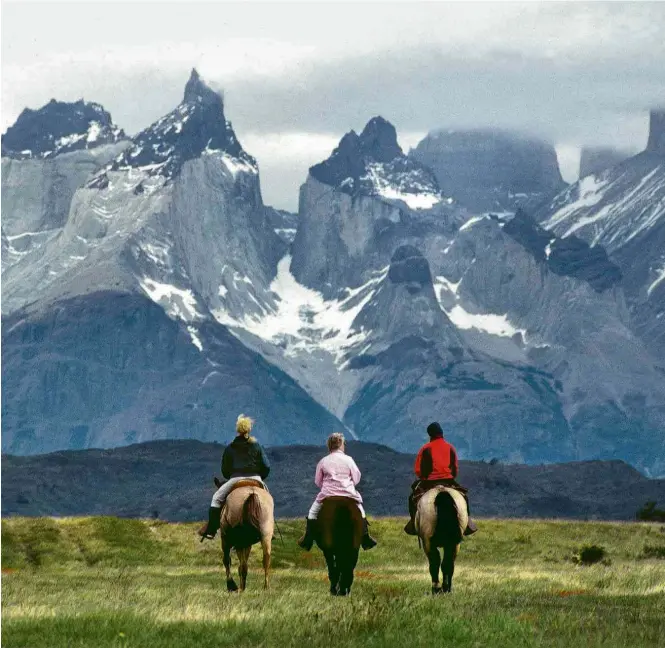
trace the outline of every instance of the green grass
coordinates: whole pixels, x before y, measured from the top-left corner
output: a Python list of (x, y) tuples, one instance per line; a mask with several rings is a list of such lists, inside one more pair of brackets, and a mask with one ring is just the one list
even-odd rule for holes
[[(480, 520), (480, 533), (463, 543), (451, 596), (430, 597), (427, 564), (414, 539), (402, 534), (403, 519), (376, 520), (371, 529), (381, 546), (361, 554), (352, 596), (346, 599), (329, 597), (324, 563), (320, 551), (302, 552), (294, 543), (302, 528), (302, 521), (279, 521), (284, 543), (278, 537), (274, 545), (272, 590), (261, 590), (260, 552), (253, 551), (248, 590), (243, 594), (226, 594), (218, 542), (198, 544), (194, 525), (107, 518), (32, 519), (10, 518), (2, 521), (2, 645), (9, 647), (160, 647), (279, 646), (438, 647), (502, 646), (607, 647), (657, 646), (665, 635), (665, 530), (660, 524)], [(606, 551), (605, 562), (583, 567), (574, 561), (586, 545), (601, 545)]]

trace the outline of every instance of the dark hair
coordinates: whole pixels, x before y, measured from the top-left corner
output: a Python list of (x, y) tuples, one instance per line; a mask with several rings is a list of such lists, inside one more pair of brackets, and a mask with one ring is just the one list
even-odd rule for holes
[(430, 438), (434, 438), (443, 437), (443, 430), (438, 422), (434, 422), (429, 424), (427, 428), (427, 432)]

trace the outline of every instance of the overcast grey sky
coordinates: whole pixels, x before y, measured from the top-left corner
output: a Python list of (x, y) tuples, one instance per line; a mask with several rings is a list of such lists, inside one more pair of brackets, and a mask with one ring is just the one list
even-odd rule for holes
[(2, 132), (25, 106), (40, 107), (52, 97), (73, 101), (81, 97), (102, 103), (124, 129), (133, 134), (177, 105), (190, 70), (195, 65), (207, 81), (225, 91), (226, 112), (243, 146), (259, 160), (265, 202), (279, 207), (296, 209), (299, 186), (311, 165), (326, 157), (346, 130), (361, 129), (368, 119), (379, 113), (396, 125), (402, 146), (408, 150), (431, 128), (497, 126), (521, 130), (552, 141), (557, 147), (564, 177), (574, 177), (579, 145), (594, 144), (639, 150), (646, 143), (649, 106), (665, 104), (665, 3), (501, 3), (268, 3), (93, 3), (2, 3)]

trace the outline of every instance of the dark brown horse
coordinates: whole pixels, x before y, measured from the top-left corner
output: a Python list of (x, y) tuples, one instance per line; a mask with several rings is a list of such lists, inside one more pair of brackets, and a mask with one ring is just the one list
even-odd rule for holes
[(326, 560), (330, 585), (330, 591), (332, 595), (347, 596), (350, 592), (354, 577), (354, 570), (357, 564), (363, 529), (362, 517), (356, 502), (350, 498), (333, 496), (325, 499), (318, 517), (316, 543), (322, 551)]
[[(463, 495), (457, 489), (439, 486), (428, 490), (419, 501), (415, 519), (416, 528), (424, 551), (428, 559), (433, 594), (448, 593), (452, 591), (452, 584), (455, 562), (464, 530), (468, 522), (468, 509)], [(442, 576), (442, 585), (439, 585), (439, 574), (441, 570)], [(439, 552), (439, 548), (443, 548), (443, 560)]]

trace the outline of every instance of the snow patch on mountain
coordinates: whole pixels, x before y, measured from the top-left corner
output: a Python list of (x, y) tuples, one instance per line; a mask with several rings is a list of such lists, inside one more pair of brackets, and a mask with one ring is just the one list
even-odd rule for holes
[(523, 335), (527, 332), (516, 327), (508, 320), (508, 315), (486, 314), (474, 314), (467, 311), (457, 303), (447, 314), (451, 321), (459, 328), (464, 330), (473, 328), (494, 335), (505, 337), (512, 337), (519, 332)]
[[(256, 163), (248, 159), (234, 157), (226, 153), (222, 153), (220, 157), (222, 162), (234, 179), (241, 173), (258, 174), (258, 167)], [(206, 148), (203, 153), (206, 154), (218, 153), (219, 152), (213, 149)]]
[(433, 283), (435, 291), (437, 295), (437, 299), (441, 302), (441, 294), (443, 290), (446, 290), (453, 295), (457, 297), (458, 290), (461, 283), (463, 279), (461, 279), (455, 283), (449, 280), (445, 276), (440, 275), (435, 278)]
[(145, 277), (139, 280), (139, 284), (151, 300), (163, 307), (169, 316), (186, 322), (190, 322), (204, 318), (202, 314), (197, 311), (197, 300), (191, 289), (182, 289), (172, 285), (158, 282), (148, 277)]
[[(544, 226), (547, 229), (552, 229), (578, 211), (587, 208), (592, 207), (600, 202), (603, 197), (603, 189), (607, 186), (607, 181), (602, 179), (601, 176), (590, 175), (578, 181), (580, 182), (569, 190), (571, 198), (574, 194), (577, 198), (566, 205), (554, 214)], [(576, 223), (565, 233), (564, 237), (571, 234), (584, 225), (593, 221), (588, 221), (582, 224)]]
[(410, 209), (417, 210), (430, 209), (441, 202), (443, 197), (437, 187), (434, 187), (428, 178), (421, 178), (417, 169), (411, 169), (407, 171), (396, 171), (393, 166), (380, 163), (372, 163), (367, 165), (367, 174), (361, 178), (361, 183), (365, 181), (370, 182), (372, 189), (372, 193), (388, 201), (403, 201)]
[(647, 295), (650, 296), (654, 289), (659, 285), (665, 281), (665, 262), (662, 267), (656, 269), (657, 276), (655, 280), (651, 283), (647, 289)]
[(457, 282), (452, 282), (443, 275), (435, 276), (433, 283), (435, 292), (439, 305), (451, 321), (458, 329), (465, 330), (473, 329), (501, 337), (512, 337), (519, 333), (525, 338), (527, 330), (519, 328), (509, 321), (507, 313), (502, 315), (491, 313), (472, 313), (466, 310), (460, 303), (459, 288), (464, 278), (464, 274)]
[(388, 267), (378, 273), (364, 285), (354, 289), (347, 289), (345, 295), (339, 299), (327, 300), (317, 291), (300, 284), (290, 272), (291, 256), (287, 255), (278, 264), (277, 275), (269, 287), (276, 299), (276, 307), (261, 315), (247, 316), (241, 319), (235, 319), (222, 309), (214, 310), (213, 314), (217, 321), (232, 328), (240, 328), (283, 349), (285, 355), (290, 358), (301, 352), (323, 351), (333, 356), (336, 364), (341, 367), (344, 363), (346, 354), (350, 348), (358, 345), (365, 340), (369, 332), (354, 329), (353, 323), (357, 315), (372, 297), (376, 287), (386, 276)]
[(472, 226), (480, 221), (484, 220), (486, 218), (483, 214), (482, 216), (476, 216), (472, 217), (468, 220), (460, 227), (459, 232), (464, 231), (472, 227)]

